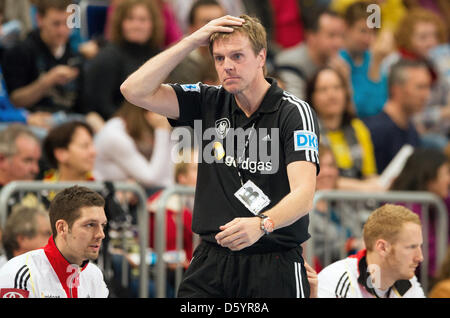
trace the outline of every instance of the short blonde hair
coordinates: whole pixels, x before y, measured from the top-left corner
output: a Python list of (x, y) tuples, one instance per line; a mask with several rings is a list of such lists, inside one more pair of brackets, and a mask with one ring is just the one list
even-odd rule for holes
[(421, 226), (421, 222), (419, 216), (404, 206), (390, 204), (386, 204), (372, 212), (364, 226), (363, 233), (364, 242), (368, 251), (372, 251), (376, 241), (379, 239), (384, 239), (392, 244), (396, 242), (397, 237), (405, 223), (413, 223)]
[[(267, 34), (264, 27), (261, 23), (259, 19), (255, 17), (251, 17), (247, 15), (243, 15), (239, 16), (246, 21), (240, 26), (228, 26), (234, 29), (234, 31), (230, 33), (226, 32), (216, 32), (211, 35), (209, 45), (209, 49), (212, 56), (213, 52), (213, 45), (216, 40), (221, 40), (226, 39), (230, 37), (237, 32), (238, 32), (247, 36), (250, 42), (255, 55), (258, 55), (263, 48), (267, 51)], [(266, 67), (264, 64), (264, 74), (266, 74)]]

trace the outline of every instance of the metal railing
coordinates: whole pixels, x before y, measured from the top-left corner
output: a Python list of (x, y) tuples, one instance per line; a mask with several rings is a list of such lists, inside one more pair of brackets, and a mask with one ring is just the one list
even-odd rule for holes
[[(155, 273), (156, 297), (161, 298), (166, 297), (166, 281), (167, 277), (166, 272), (167, 268), (162, 256), (166, 251), (166, 208), (167, 202), (172, 195), (191, 196), (195, 194), (195, 188), (191, 187), (181, 186), (176, 185), (163, 191), (158, 201), (156, 212), (155, 241), (155, 250), (157, 255), (157, 259), (155, 267)], [(176, 222), (177, 226), (176, 245), (177, 250), (183, 250), (182, 219), (180, 210)], [(176, 270), (175, 283), (175, 294), (182, 277), (182, 267), (178, 265)], [(184, 204), (180, 204), (181, 211), (183, 209)]]
[[(61, 182), (53, 183), (38, 181), (16, 181), (8, 184), (0, 190), (0, 226), (4, 227), (8, 214), (8, 200), (15, 192), (35, 192), (39, 193), (43, 191), (59, 191), (75, 185), (86, 187), (94, 191), (103, 192), (105, 189), (105, 184), (101, 182)], [(123, 191), (132, 192), (138, 196), (137, 218), (139, 237), (139, 249), (140, 259), (145, 260), (147, 252), (149, 232), (148, 224), (148, 213), (146, 207), (147, 196), (142, 188), (137, 184), (118, 182), (113, 183), (115, 191)], [(148, 298), (148, 264), (144, 261), (139, 262), (140, 275), (139, 276), (139, 298)]]
[[(314, 204), (314, 208), (319, 201), (327, 200), (342, 203), (351, 203), (362, 206), (366, 206), (364, 209), (359, 209), (359, 212), (366, 212), (367, 216), (377, 207), (385, 203), (405, 204), (412, 203), (416, 203), (421, 205), (422, 218), (422, 226), (424, 239), (423, 248), (424, 260), (421, 265), (421, 275), (420, 279), (425, 291), (428, 287), (428, 233), (430, 208), (434, 207), (437, 214), (436, 225), (436, 259), (438, 264), (442, 262), (445, 257), (448, 239), (448, 223), (447, 208), (441, 199), (432, 193), (424, 192), (390, 191), (391, 192), (370, 193), (343, 191), (319, 191), (315, 193)], [(154, 268), (155, 276), (156, 297), (161, 298), (166, 297), (167, 266), (163, 259), (163, 255), (166, 251), (166, 208), (167, 202), (172, 195), (178, 195), (181, 197), (191, 196), (195, 193), (195, 189), (191, 187), (175, 186), (163, 191), (158, 201), (156, 211), (155, 234), (155, 251), (157, 255), (157, 261)], [(176, 223), (177, 227), (176, 250), (183, 250), (183, 242), (182, 227), (183, 229), (182, 213), (177, 213)], [(313, 234), (306, 247), (305, 253), (309, 262), (311, 262), (314, 255), (314, 250), (310, 248), (314, 245), (314, 236)], [(176, 290), (181, 280), (182, 272), (182, 267), (178, 266), (176, 270), (175, 289)], [(362, 226), (365, 222), (364, 215), (359, 215), (360, 224), (354, 224), (354, 228), (358, 228), (362, 235)], [(310, 216), (310, 228), (314, 225), (315, 219), (313, 213)], [(178, 206), (183, 209), (184, 204), (180, 203)], [(370, 209), (365, 205), (370, 201)]]
[[(317, 191), (314, 196), (313, 211), (314, 211), (318, 203), (322, 201), (343, 203), (366, 204), (369, 202), (371, 207), (378, 207), (385, 203), (404, 204), (408, 207), (408, 204), (420, 204), (422, 217), (421, 217), (424, 242), (423, 243), (423, 252), (424, 260), (421, 264), (420, 280), (425, 291), (428, 290), (428, 270), (429, 254), (428, 235), (430, 207), (434, 207), (437, 214), (436, 223), (436, 264), (441, 264), (445, 257), (448, 241), (448, 214), (447, 209), (442, 199), (432, 193), (426, 192), (394, 191), (374, 193), (368, 193), (353, 191), (347, 191), (330, 190), (326, 191)], [(312, 234), (306, 245), (305, 254), (309, 263), (313, 265), (314, 251), (314, 234)], [(325, 262), (321, 265), (325, 266), (330, 263), (330, 254), (325, 243)], [(310, 228), (314, 228), (314, 222), (319, 222), (314, 212), (310, 214)], [(361, 231), (364, 220), (360, 219), (361, 223)], [(357, 208), (354, 212), (357, 214), (360, 212)], [(330, 222), (329, 214), (326, 221)]]
[[(437, 214), (436, 225), (436, 260), (438, 265), (444, 260), (448, 241), (448, 218), (447, 209), (443, 201), (435, 195), (427, 192), (416, 192), (396, 191), (373, 193), (342, 191), (317, 191), (314, 198), (314, 210), (319, 202), (323, 201), (332, 202), (339, 202), (339, 204), (366, 204), (370, 202), (372, 207), (379, 206), (385, 203), (421, 204), (422, 225), (424, 240), (423, 248), (424, 260), (421, 265), (421, 283), (426, 291), (428, 287), (428, 233), (430, 208), (433, 207)], [(154, 236), (155, 242), (154, 251), (157, 255), (156, 262), (152, 270), (155, 274), (156, 298), (166, 298), (167, 265), (163, 256), (167, 251), (166, 224), (166, 216), (167, 202), (172, 195), (178, 195), (182, 199), (195, 194), (195, 187), (174, 186), (164, 190), (158, 199), (156, 211)], [(27, 192), (58, 191), (74, 185), (84, 186), (96, 191), (101, 192), (105, 190), (105, 185), (101, 182), (68, 182), (50, 183), (39, 181), (17, 181), (7, 184), (0, 192), (0, 226), (5, 226), (8, 210), (8, 199), (17, 192)], [(137, 211), (138, 215), (139, 249), (140, 260), (148, 260), (149, 217), (146, 205), (147, 197), (143, 189), (136, 184), (118, 182), (113, 184), (116, 191), (129, 191), (135, 193), (139, 199)], [(149, 266), (147, 261), (139, 261), (139, 297), (144, 298), (148, 297)], [(183, 220), (182, 213), (177, 213), (176, 222), (177, 231), (176, 250), (183, 250)], [(314, 257), (314, 234), (307, 243), (305, 249), (305, 256), (311, 265)], [(175, 289), (177, 289), (182, 277), (183, 266), (178, 265), (175, 274)], [(319, 222), (311, 212), (310, 217), (310, 228), (314, 228), (314, 222)], [(194, 247), (197, 242), (198, 237), (194, 236)], [(178, 206), (182, 209), (184, 205), (182, 201)], [(354, 211), (358, 214), (358, 208)], [(324, 266), (328, 265), (326, 260)]]

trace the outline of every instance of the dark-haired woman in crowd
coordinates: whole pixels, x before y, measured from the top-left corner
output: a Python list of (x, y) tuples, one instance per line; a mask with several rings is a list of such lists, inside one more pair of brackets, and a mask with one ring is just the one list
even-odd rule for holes
[[(417, 148), (406, 162), (404, 167), (399, 175), (392, 183), (390, 190), (407, 191), (427, 191), (436, 195), (446, 203), (447, 211), (449, 211), (450, 205), (449, 191), (450, 185), (450, 166), (448, 157), (440, 150), (432, 148)], [(437, 213), (431, 208), (428, 219), (429, 224), (428, 228), (429, 270), (429, 275), (434, 276), (438, 265), (436, 262), (436, 223)], [(422, 216), (422, 209), (420, 204), (412, 204), (411, 209), (414, 212)]]
[[(48, 182), (56, 182), (95, 181), (92, 173), (96, 155), (96, 150), (94, 144), (94, 132), (90, 125), (82, 121), (70, 121), (57, 126), (51, 129), (43, 142), (43, 146), (46, 162), (51, 169), (45, 171), (43, 181)], [(47, 206), (57, 193), (52, 190), (46, 197), (47, 203), (44, 198), (44, 204)]]
[(44, 177), (44, 181), (52, 182), (67, 181), (93, 181), (92, 171), (94, 167), (96, 152), (94, 144), (94, 131), (87, 123), (80, 121), (71, 121), (55, 127), (50, 130), (43, 142), (43, 148), (46, 160), (51, 169), (46, 171)]
[(319, 70), (313, 77), (308, 86), (307, 93), (307, 100), (314, 108), (318, 114), (321, 136), (321, 142), (331, 148), (338, 167), (340, 176), (338, 179), (337, 188), (344, 190), (353, 190), (370, 191), (383, 190), (377, 180), (375, 157), (370, 132), (363, 122), (354, 116), (348, 84), (343, 76), (337, 71), (330, 67), (326, 67)]
[(84, 102), (87, 107), (97, 111), (107, 121), (119, 108), (124, 100), (119, 88), (123, 81), (149, 59), (158, 53), (164, 42), (164, 32), (158, 8), (153, 1), (143, 0), (123, 0), (115, 10), (111, 27), (111, 43), (101, 50), (95, 58), (88, 62), (85, 69), (84, 96)]

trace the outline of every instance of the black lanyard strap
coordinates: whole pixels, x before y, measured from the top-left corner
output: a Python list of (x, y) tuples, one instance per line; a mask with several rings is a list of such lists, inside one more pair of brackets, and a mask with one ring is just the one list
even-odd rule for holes
[(246, 151), (249, 145), (252, 134), (255, 128), (256, 122), (257, 121), (255, 121), (250, 129), (250, 132), (248, 137), (246, 141), (245, 142), (243, 152), (241, 156), (237, 158), (236, 163), (236, 167), (237, 173), (240, 179), (240, 182), (243, 187), (244, 183), (244, 180), (240, 171), (242, 163), (243, 163), (245, 157)]

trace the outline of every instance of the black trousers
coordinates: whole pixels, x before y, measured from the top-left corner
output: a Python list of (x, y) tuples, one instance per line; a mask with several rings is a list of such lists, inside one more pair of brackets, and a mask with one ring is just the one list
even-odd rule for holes
[(182, 298), (205, 298), (209, 297), (216, 298), (309, 298), (310, 289), (302, 256), (302, 247), (298, 247), (287, 251), (267, 253), (254, 253), (250, 254), (243, 251), (235, 252), (213, 243), (203, 242), (196, 249), (192, 260), (179, 287), (177, 297)]

